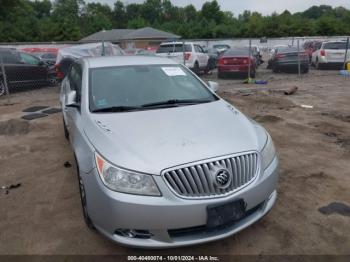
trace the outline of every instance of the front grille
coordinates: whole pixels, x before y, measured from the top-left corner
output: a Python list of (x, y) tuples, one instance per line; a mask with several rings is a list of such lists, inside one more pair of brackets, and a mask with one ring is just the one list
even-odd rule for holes
[[(232, 157), (215, 161), (198, 164), (167, 171), (164, 173), (164, 177), (169, 187), (177, 194), (186, 198), (194, 198), (217, 197), (234, 192), (249, 184), (257, 176), (259, 167), (258, 154), (254, 152), (246, 154)], [(227, 173), (231, 180), (223, 187), (217, 183), (217, 177), (219, 172), (223, 170)]]

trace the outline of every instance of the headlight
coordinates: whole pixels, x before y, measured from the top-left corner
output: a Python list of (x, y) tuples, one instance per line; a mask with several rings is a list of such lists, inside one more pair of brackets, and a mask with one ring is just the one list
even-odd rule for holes
[(135, 194), (140, 195), (159, 196), (161, 195), (156, 184), (155, 183), (153, 178), (151, 175), (143, 174), (138, 173), (122, 169), (114, 166), (109, 163), (96, 153), (95, 152), (95, 157), (97, 169), (101, 179), (106, 187), (112, 190), (124, 193)]
[(274, 158), (276, 154), (274, 145), (272, 140), (269, 134), (265, 145), (262, 151), (261, 151), (263, 167), (264, 170), (270, 165)]

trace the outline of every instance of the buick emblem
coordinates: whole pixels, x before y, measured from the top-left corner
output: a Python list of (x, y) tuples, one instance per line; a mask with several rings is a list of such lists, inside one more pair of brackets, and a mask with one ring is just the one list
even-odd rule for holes
[(228, 170), (224, 169), (220, 169), (218, 170), (217, 170), (214, 176), (214, 182), (217, 187), (221, 189), (225, 189), (230, 185), (232, 180), (232, 176), (230, 172)]

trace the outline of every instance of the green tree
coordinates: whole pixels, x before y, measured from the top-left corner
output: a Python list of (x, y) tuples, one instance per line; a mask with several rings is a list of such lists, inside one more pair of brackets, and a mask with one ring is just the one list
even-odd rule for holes
[(209, 21), (212, 20), (216, 22), (218, 24), (222, 22), (223, 18), (223, 13), (220, 9), (220, 7), (217, 1), (215, 0), (214, 0), (210, 2), (205, 2), (203, 5), (200, 13), (203, 18)]
[(127, 24), (126, 19), (126, 9), (123, 2), (119, 0), (114, 4), (113, 17), (114, 15), (114, 27), (117, 28), (125, 28)]

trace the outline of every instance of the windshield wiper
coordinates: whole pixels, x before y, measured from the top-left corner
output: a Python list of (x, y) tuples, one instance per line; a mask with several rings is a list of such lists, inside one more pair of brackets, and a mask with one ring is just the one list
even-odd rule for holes
[(194, 99), (182, 99), (184, 100), (178, 99), (171, 99), (173, 100), (162, 101), (153, 103), (145, 104), (140, 107), (145, 108), (146, 108), (162, 106), (171, 106), (186, 105), (190, 105), (203, 103), (207, 103), (212, 102), (212, 100)]
[(113, 107), (108, 107), (104, 108), (96, 109), (91, 112), (95, 113), (112, 112), (125, 112), (129, 111), (142, 110), (142, 107), (132, 106), (111, 106)]
[(182, 105), (192, 105), (196, 104), (212, 102), (212, 100), (194, 99), (187, 99), (181, 100), (177, 99), (173, 99), (171, 100), (163, 101), (152, 103), (146, 104), (139, 106), (115, 106), (97, 109), (96, 109), (91, 112), (95, 113), (114, 112), (124, 112), (142, 110), (153, 108), (166, 107), (176, 107)]

